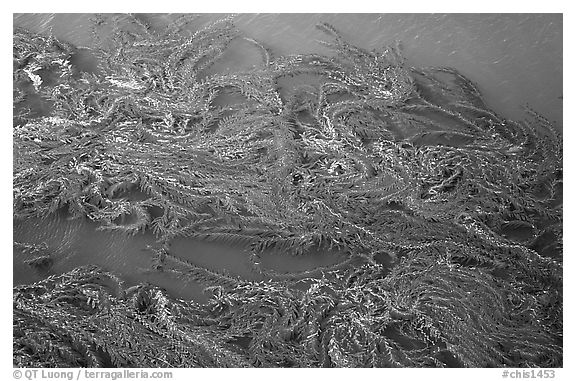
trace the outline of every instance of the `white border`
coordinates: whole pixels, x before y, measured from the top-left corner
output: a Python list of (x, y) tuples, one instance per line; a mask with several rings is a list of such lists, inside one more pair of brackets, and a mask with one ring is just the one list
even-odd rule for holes
[[(1, 199), (4, 203), (6, 216), (1, 227), (4, 256), (11, 257), (12, 221), (8, 214), (12, 207), (11, 177), (12, 149), (11, 138), (12, 94), (8, 75), (11, 62), (8, 50), (12, 47), (12, 13), (52, 13), (133, 12), (147, 12), (241, 13), (442, 13), (564, 13), (564, 34), (564, 67), (568, 69), (564, 75), (564, 89), (573, 90), (573, 77), (570, 68), (573, 63), (574, 35), (574, 17), (568, 1), (551, 1), (531, 2), (486, 0), (478, 1), (439, 1), (435, 0), (401, 1), (374, 0), (370, 1), (307, 0), (267, 1), (218, 0), (212, 1), (161, 1), (146, 3), (134, 1), (102, 0), (95, 3), (78, 1), (72, 2), (27, 0), (2, 6), (8, 11), (1, 13), (2, 58), (3, 87), (2, 118), (5, 123), (1, 131), (2, 157), (1, 166), (3, 183)], [(274, 377), (312, 377), (325, 376), (344, 379), (361, 376), (394, 379), (400, 377), (451, 380), (501, 380), (501, 369), (476, 369), (472, 370), (456, 369), (445, 370), (411, 369), (393, 370), (387, 369), (365, 370), (294, 370), (282, 369), (275, 372)], [(575, 340), (573, 324), (573, 278), (570, 273), (574, 268), (574, 247), (573, 230), (574, 202), (566, 192), (564, 207), (564, 228), (565, 298), (565, 308), (564, 369), (557, 370), (556, 380), (575, 379), (574, 344)], [(4, 267), (0, 291), (1, 299), (6, 311), (2, 316), (1, 374), (3, 379), (12, 379), (12, 316), (9, 312), (12, 298), (12, 269), (11, 260)], [(237, 379), (269, 378), (271, 370), (181, 370), (174, 370), (175, 380), (187, 380), (192, 377), (211, 376), (212, 371), (218, 373), (216, 377), (222, 376)], [(574, 144), (574, 115), (564, 111), (564, 120), (565, 172), (565, 190), (574, 189)], [(564, 100), (564, 110), (574, 110), (574, 96), (568, 91)]]

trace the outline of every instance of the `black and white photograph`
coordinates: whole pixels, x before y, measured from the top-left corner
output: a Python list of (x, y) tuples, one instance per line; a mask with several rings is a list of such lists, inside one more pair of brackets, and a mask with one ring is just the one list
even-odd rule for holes
[(13, 68), (11, 157), (12, 161), (12, 324), (13, 379), (83, 379), (112, 377), (88, 368), (124, 368), (123, 378), (147, 378), (137, 369), (156, 368), (157, 378), (170, 378), (168, 368), (499, 368), (491, 379), (553, 379), (564, 366), (563, 196), (563, 13), (449, 13), (305, 13), (195, 13), (192, 2), (187, 13), (12, 13)]

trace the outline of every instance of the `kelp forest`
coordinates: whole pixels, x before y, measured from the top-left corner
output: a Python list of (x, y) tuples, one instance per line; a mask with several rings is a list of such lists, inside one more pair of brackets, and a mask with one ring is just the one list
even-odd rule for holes
[[(201, 284), (206, 301), (178, 297), (152, 282), (128, 282), (112, 268), (86, 263), (64, 272), (51, 271), (61, 260), (50, 243), (14, 238), (13, 249), (23, 254), (28, 271), (44, 274), (39, 280), (13, 286), (13, 364), (19, 367), (562, 367), (563, 334), (562, 255), (562, 136), (557, 127), (527, 105), (524, 120), (512, 121), (491, 110), (476, 84), (450, 67), (412, 67), (404, 60), (400, 43), (372, 51), (356, 46), (331, 24), (317, 24), (324, 37), (316, 53), (281, 55), (237, 29), (231, 16), (198, 28), (190, 28), (194, 15), (180, 16), (164, 28), (155, 28), (137, 16), (94, 15), (92, 22), (94, 70), (84, 70), (76, 64), (79, 48), (66, 41), (16, 28), (13, 35), (13, 219), (16, 224), (57, 216), (74, 224), (91, 223), (95, 232), (127, 240), (150, 234), (147, 267), (133, 272), (160, 274), (183, 284)], [(250, 278), (204, 265), (174, 249), (177, 241), (204, 242), (233, 249), (250, 264)], [(317, 252), (334, 259), (330, 263), (287, 272), (264, 264), (271, 255), (303, 260)], [(241, 43), (254, 54), (252, 67), (237, 70), (221, 64), (230, 46)]]

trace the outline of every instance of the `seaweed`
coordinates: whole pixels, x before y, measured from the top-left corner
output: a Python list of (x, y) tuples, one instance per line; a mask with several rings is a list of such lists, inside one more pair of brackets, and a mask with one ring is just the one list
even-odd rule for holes
[[(550, 257), (544, 248), (561, 245), (562, 208), (557, 189), (562, 185), (562, 137), (553, 124), (528, 107), (526, 121), (510, 121), (488, 109), (477, 86), (454, 68), (410, 68), (402, 57), (399, 46), (371, 52), (352, 45), (330, 24), (318, 25), (332, 41), (325, 42), (335, 56), (308, 55), (277, 56), (259, 42), (243, 36), (229, 17), (192, 32), (180, 22), (158, 30), (136, 16), (97, 16), (94, 21), (95, 48), (100, 70), (90, 73), (75, 69), (69, 59), (75, 48), (54, 38), (19, 30), (14, 31), (14, 219), (25, 219), (64, 211), (72, 218), (87, 218), (98, 223), (100, 229), (135, 235), (151, 230), (158, 241), (150, 271), (170, 272), (181, 280), (202, 282), (211, 298), (205, 305), (179, 300), (148, 283), (126, 288), (114, 273), (89, 265), (14, 290), (14, 363), (20, 366), (267, 367), (562, 367), (562, 257)], [(170, 243), (182, 236), (243, 249), (262, 281), (250, 281), (201, 267), (171, 252)], [(271, 252), (303, 257), (315, 250), (345, 254), (346, 260), (331, 266), (292, 273), (277, 273), (260, 265), (260, 257)], [(245, 38), (262, 52), (262, 64), (246, 71), (221, 73), (210, 70), (235, 39)], [(314, 76), (317, 84), (294, 85), (287, 94), (280, 91), (279, 80), (304, 74)], [(32, 95), (49, 105), (50, 113), (22, 111)], [(530, 230), (530, 239), (515, 239), (509, 232), (517, 227)], [(49, 255), (33, 259), (37, 266), (50, 259)]]

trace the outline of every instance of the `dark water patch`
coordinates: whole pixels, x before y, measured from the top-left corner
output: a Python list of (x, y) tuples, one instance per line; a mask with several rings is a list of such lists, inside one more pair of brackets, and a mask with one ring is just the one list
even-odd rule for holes
[[(218, 106), (223, 108), (237, 106), (242, 105), (246, 103), (248, 99), (243, 94), (239, 93), (236, 89), (228, 88), (223, 88), (219, 93), (214, 99), (212, 103), (214, 106)], [(223, 116), (225, 117), (234, 114), (230, 111), (227, 111)]]
[(205, 285), (191, 279), (183, 279), (183, 277), (172, 274), (173, 273), (159, 271), (159, 272), (151, 271), (153, 272), (148, 272), (137, 279), (135, 283), (146, 282), (165, 289), (170, 296), (184, 300), (192, 300), (198, 303), (204, 304), (209, 301), (211, 294), (205, 290)]
[[(134, 236), (128, 236), (117, 233), (97, 230), (98, 224), (84, 219), (67, 219), (64, 213), (44, 218), (40, 218), (14, 221), (14, 227), (13, 238), (15, 242), (39, 245), (46, 245), (53, 261), (50, 274), (59, 274), (87, 264), (94, 264), (120, 275), (123, 280), (130, 286), (143, 282), (148, 282), (163, 288), (176, 297), (184, 299), (206, 300), (202, 293), (203, 287), (193, 282), (177, 282), (174, 277), (168, 274), (150, 272), (153, 257), (153, 253), (146, 248), (155, 244), (155, 237), (150, 233), (139, 234)], [(33, 275), (23, 269), (30, 268), (24, 264), (25, 258), (15, 252), (14, 261), (14, 285), (36, 282), (44, 277), (37, 273)]]
[(91, 50), (84, 48), (80, 48), (75, 51), (70, 57), (69, 61), (73, 69), (73, 73), (77, 79), (82, 73), (86, 73), (98, 75), (102, 73), (101, 72), (98, 66), (98, 62), (97, 58)]
[(201, 240), (179, 237), (171, 241), (169, 249), (170, 254), (187, 261), (197, 266), (220, 272), (234, 276), (238, 276), (247, 280), (262, 280), (262, 276), (253, 271), (247, 252), (242, 248), (231, 247), (217, 243), (205, 242)]
[(396, 256), (385, 252), (380, 252), (376, 254), (375, 254), (373, 260), (377, 263), (378, 263), (386, 268), (391, 268), (396, 262)]
[(516, 242), (522, 243), (526, 243), (530, 241), (534, 238), (534, 227), (530, 224), (523, 221), (510, 221), (501, 226), (500, 232), (503, 236)]
[(404, 204), (398, 201), (388, 201), (383, 206), (388, 209), (393, 210), (405, 211), (408, 212), (409, 210)]
[(41, 68), (33, 73), (37, 75), (41, 78), (42, 82), (42, 86), (52, 87), (58, 84), (60, 75), (61, 74), (57, 72), (48, 67), (49, 68)]
[(455, 356), (449, 351), (447, 350), (440, 350), (437, 355), (438, 360), (439, 360), (445, 364), (447, 368), (463, 368), (465, 367), (463, 363)]
[(539, 183), (538, 183), (532, 187), (531, 192), (534, 196), (535, 197), (541, 200), (543, 200), (547, 199), (551, 196), (554, 191), (551, 187), (549, 182), (547, 181), (543, 181)]
[(120, 216), (113, 220), (113, 224), (118, 225), (125, 226), (134, 224), (139, 221), (140, 217), (139, 214), (134, 211), (132, 211), (127, 214), (124, 214)]
[(250, 344), (253, 338), (249, 336), (239, 336), (241, 337), (236, 337), (228, 341), (228, 343), (236, 345), (246, 350), (248, 350)]
[(36, 271), (40, 274), (45, 274), (49, 272), (53, 264), (53, 259), (49, 256), (40, 256), (42, 257), (38, 257), (30, 259), (24, 261), (24, 263)]
[(489, 270), (489, 273), (496, 278), (498, 278), (502, 280), (509, 281), (510, 279), (511, 272), (509, 268), (505, 267), (497, 267)]
[(344, 261), (347, 257), (345, 254), (334, 250), (320, 249), (315, 248), (308, 251), (303, 255), (294, 256), (284, 252), (271, 251), (261, 254), (260, 258), (262, 266), (267, 269), (271, 269), (279, 273), (296, 273), (314, 269), (332, 266)]
[(400, 324), (389, 324), (386, 328), (383, 333), (388, 338), (392, 340), (405, 350), (414, 350), (423, 349), (426, 345), (421, 341), (407, 336), (402, 334)]
[(537, 251), (540, 255), (556, 259), (562, 259), (563, 254), (562, 243), (557, 234), (551, 229), (549, 229), (537, 237), (529, 247), (531, 249)]
[[(297, 121), (308, 125), (314, 124), (316, 120), (312, 113), (308, 111), (301, 111), (297, 113)], [(298, 129), (298, 126), (296, 127), (301, 137), (301, 135), (304, 130), (302, 129)]]
[(37, 93), (28, 92), (23, 95), (23, 100), (14, 105), (14, 116), (17, 118), (23, 117), (21, 121), (16, 120), (15, 124), (25, 123), (24, 117), (26, 119), (38, 118), (50, 116), (53, 110), (53, 102)]
[[(52, 254), (46, 245), (23, 244), (14, 240), (13, 247), (13, 262), (16, 274), (26, 280), (35, 279), (34, 281), (42, 279), (54, 274), (53, 268), (54, 260)], [(26, 268), (28, 274), (22, 274), (21, 271)], [(16, 275), (14, 280), (20, 279)]]
[(152, 220), (156, 218), (158, 218), (164, 215), (165, 214), (165, 210), (161, 207), (157, 206), (147, 206), (146, 209), (151, 219)]
[(22, 284), (31, 284), (39, 281), (43, 279), (49, 275), (48, 273), (35, 271), (28, 265), (24, 262), (29, 259), (21, 250), (15, 249), (13, 251), (13, 287)]
[(138, 184), (126, 182), (127, 183), (120, 183), (116, 184), (109, 188), (108, 188), (107, 192), (111, 195), (111, 199), (115, 200), (120, 199), (125, 199), (131, 201), (141, 201), (146, 200), (150, 198), (150, 196), (144, 192), (140, 188), (139, 190)]

